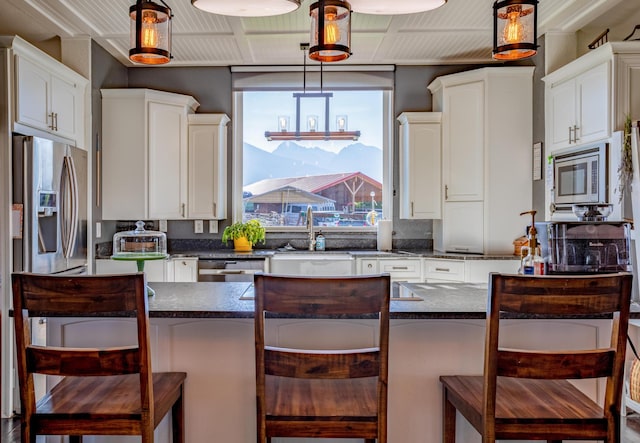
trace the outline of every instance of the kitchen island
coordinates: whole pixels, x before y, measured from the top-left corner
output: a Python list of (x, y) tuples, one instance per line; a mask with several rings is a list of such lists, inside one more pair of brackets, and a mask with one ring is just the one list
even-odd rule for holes
[[(154, 370), (186, 371), (188, 375), (185, 386), (186, 438), (188, 442), (203, 443), (214, 440), (235, 443), (255, 443), (255, 388), (252, 283), (151, 283), (157, 294), (149, 299)], [(390, 442), (416, 443), (441, 441), (441, 388), (437, 377), (442, 374), (477, 374), (482, 373), (487, 287), (479, 284), (402, 284), (403, 293), (395, 292), (391, 304), (388, 425)], [(369, 319), (353, 318), (303, 319), (282, 318), (277, 320), (269, 335), (274, 344), (295, 347), (318, 341), (327, 348), (343, 346), (367, 347), (373, 344), (375, 322)], [(609, 322), (604, 319), (568, 319), (560, 321), (538, 318), (509, 320), (508, 346), (524, 346), (542, 343), (549, 348), (582, 345), (586, 346), (603, 345), (609, 330)], [(73, 346), (87, 345), (100, 346), (106, 342), (102, 337), (119, 340), (124, 345), (136, 334), (129, 319), (49, 318), (49, 339), (51, 343)], [(458, 420), (459, 442), (479, 442), (479, 435), (463, 420)], [(594, 381), (580, 384), (588, 395), (599, 398), (602, 394), (602, 386)], [(158, 429), (158, 442), (168, 443), (169, 426), (165, 421)], [(86, 442), (112, 441), (105, 437), (86, 437)], [(319, 331), (329, 324), (331, 333)], [(639, 310), (634, 305), (634, 316), (639, 316)]]

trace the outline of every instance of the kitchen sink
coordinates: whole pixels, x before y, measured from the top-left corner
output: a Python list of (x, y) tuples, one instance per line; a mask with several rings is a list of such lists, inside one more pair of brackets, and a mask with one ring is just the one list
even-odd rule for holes
[(334, 276), (355, 275), (355, 259), (351, 254), (343, 252), (319, 251), (300, 251), (298, 252), (279, 252), (270, 257), (270, 272), (276, 274), (310, 276)]

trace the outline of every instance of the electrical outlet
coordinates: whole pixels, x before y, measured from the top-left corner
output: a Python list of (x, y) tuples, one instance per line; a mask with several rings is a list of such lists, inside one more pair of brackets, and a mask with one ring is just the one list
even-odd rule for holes
[(101, 229), (102, 229), (101, 222), (96, 222), (95, 232), (95, 236), (96, 238), (100, 238), (102, 234)]
[(203, 233), (203, 220), (195, 220), (194, 223), (194, 233), (198, 234), (199, 233)]
[(209, 233), (216, 234), (214, 233), (218, 233), (218, 221), (216, 220), (209, 220)]
[(167, 220), (159, 220), (159, 230), (162, 232), (167, 232), (168, 229), (167, 224)]

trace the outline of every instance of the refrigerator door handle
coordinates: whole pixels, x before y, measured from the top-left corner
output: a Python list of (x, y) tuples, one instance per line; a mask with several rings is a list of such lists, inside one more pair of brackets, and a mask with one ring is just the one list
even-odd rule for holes
[(61, 224), (62, 244), (63, 254), (65, 258), (70, 258), (73, 254), (77, 234), (78, 224), (78, 189), (76, 172), (73, 158), (69, 156), (64, 157), (60, 189), (61, 195)]

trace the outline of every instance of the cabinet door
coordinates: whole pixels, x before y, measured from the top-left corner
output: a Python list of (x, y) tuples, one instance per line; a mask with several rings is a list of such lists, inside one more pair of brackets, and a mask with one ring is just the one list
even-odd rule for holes
[(439, 122), (407, 121), (400, 126), (400, 202), (399, 217), (403, 219), (437, 219), (441, 217), (441, 126)]
[(172, 264), (168, 267), (172, 272), (168, 272), (167, 279), (168, 281), (179, 282), (197, 282), (198, 274), (198, 259), (193, 257), (183, 257), (179, 258), (174, 258), (167, 262)]
[[(210, 116), (203, 114), (194, 114), (189, 116), (188, 171), (188, 217), (195, 219), (226, 219), (226, 123), (230, 120), (225, 116), (219, 119), (217, 117), (207, 124), (198, 123)], [(213, 120), (218, 120), (218, 123), (213, 123)]]
[(550, 90), (548, 99), (549, 120), (551, 138), (550, 142), (553, 150), (559, 148), (566, 147), (572, 142), (574, 135), (573, 136), (574, 125), (577, 125), (576, 120), (576, 91), (575, 82), (573, 79), (553, 86)]
[(476, 253), (483, 253), (484, 247), (483, 243), (484, 229), (483, 202), (449, 202), (444, 204), (443, 225), (443, 232), (444, 250), (451, 252)]
[(478, 81), (447, 88), (444, 92), (443, 135), (443, 182), (445, 189), (445, 201), (478, 201), (483, 199), (484, 181), (484, 129), (485, 125), (484, 94), (484, 82)]
[(79, 142), (77, 135), (79, 122), (76, 118), (78, 115), (78, 106), (81, 99), (78, 95), (77, 86), (73, 83), (55, 76), (51, 76), (51, 110), (54, 120), (54, 131), (61, 136), (75, 140)]
[[(99, 275), (108, 274), (134, 273), (137, 272), (137, 265), (135, 261), (127, 261), (104, 259), (96, 259), (96, 265), (95, 274)], [(144, 271), (149, 282), (162, 282), (166, 281), (166, 274), (165, 269), (167, 260), (151, 260), (145, 262)]]
[(49, 104), (50, 90), (50, 73), (45, 69), (25, 58), (20, 56), (16, 56), (16, 121), (23, 124), (48, 131), (52, 131), (52, 120), (49, 114), (50, 102)]
[(585, 143), (601, 139), (607, 138), (610, 133), (609, 123), (610, 107), (609, 93), (610, 89), (609, 62), (600, 65), (592, 69), (578, 77), (576, 84), (578, 99), (578, 117), (577, 143)]
[(149, 133), (149, 217), (156, 219), (172, 219), (177, 220), (186, 218), (186, 191), (187, 164), (186, 153), (186, 136), (184, 132), (187, 128), (185, 107), (165, 103), (149, 102)]
[(378, 272), (383, 273), (389, 273), (391, 277), (392, 282), (399, 281), (418, 282), (422, 281), (422, 261), (419, 257), (415, 259), (378, 259)]

